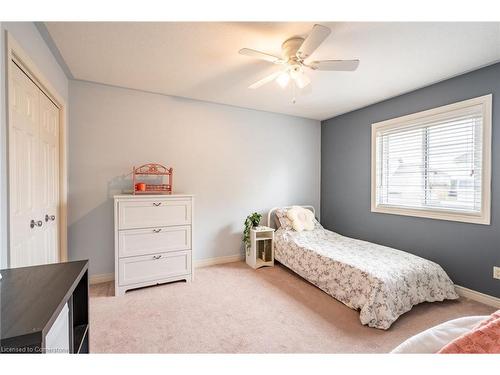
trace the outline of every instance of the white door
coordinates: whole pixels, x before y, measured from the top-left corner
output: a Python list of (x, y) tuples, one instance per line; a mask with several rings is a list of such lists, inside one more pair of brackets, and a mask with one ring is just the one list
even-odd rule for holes
[(56, 262), (59, 260), (59, 243), (58, 216), (59, 194), (58, 188), (59, 180), (59, 110), (40, 89), (12, 60), (9, 81), (9, 185), (10, 207), (10, 267), (17, 267)]

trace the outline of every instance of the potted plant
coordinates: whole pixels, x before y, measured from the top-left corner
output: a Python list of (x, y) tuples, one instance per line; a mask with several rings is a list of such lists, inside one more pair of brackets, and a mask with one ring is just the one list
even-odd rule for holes
[(262, 215), (256, 212), (253, 213), (247, 216), (244, 223), (243, 242), (244, 243), (247, 254), (248, 256), (248, 253), (250, 245), (250, 229), (259, 225)]

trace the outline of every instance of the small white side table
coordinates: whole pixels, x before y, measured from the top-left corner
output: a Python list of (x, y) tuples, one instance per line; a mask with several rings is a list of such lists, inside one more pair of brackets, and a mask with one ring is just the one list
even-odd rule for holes
[(255, 269), (267, 266), (274, 267), (274, 229), (269, 227), (259, 226), (260, 227), (255, 227), (250, 230), (250, 247), (246, 253), (246, 263), (251, 267)]

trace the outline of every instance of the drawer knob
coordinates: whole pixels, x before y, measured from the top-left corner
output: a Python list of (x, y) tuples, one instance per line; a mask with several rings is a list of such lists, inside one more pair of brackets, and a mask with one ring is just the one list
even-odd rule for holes
[(161, 202), (153, 202), (153, 204), (156, 208), (157, 207), (161, 205)]
[(152, 257), (154, 258), (153, 259), (157, 260), (161, 258), (163, 256), (161, 255), (156, 255)]
[(162, 229), (160, 228), (158, 229), (153, 229), (154, 234), (155, 233), (157, 233), (161, 232)]

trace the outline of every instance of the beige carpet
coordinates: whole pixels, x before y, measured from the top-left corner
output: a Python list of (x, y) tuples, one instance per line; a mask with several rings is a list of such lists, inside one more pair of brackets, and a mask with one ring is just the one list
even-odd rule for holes
[(398, 319), (387, 332), (362, 326), (357, 313), (281, 266), (254, 271), (241, 262), (196, 269), (194, 283), (188, 284), (183, 282), (167, 284), (128, 292), (124, 297), (112, 297), (113, 283), (100, 284), (91, 287), (90, 313), (91, 319), (90, 344), (91, 352), (143, 353), (150, 352), (173, 353), (361, 353), (388, 352), (402, 341), (420, 331), (450, 319), (470, 315), (490, 314), (494, 308), (465, 299), (454, 301), (421, 304)]

